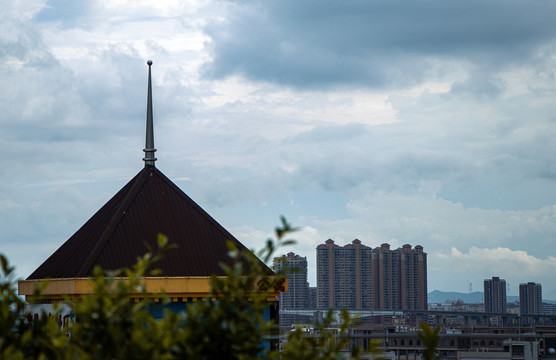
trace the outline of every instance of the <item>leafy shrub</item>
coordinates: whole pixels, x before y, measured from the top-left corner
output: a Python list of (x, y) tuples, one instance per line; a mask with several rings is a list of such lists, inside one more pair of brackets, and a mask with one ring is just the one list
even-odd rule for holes
[[(49, 316), (28, 320), (22, 316), (26, 305), (17, 294), (13, 270), (4, 256), (0, 254), (1, 269), (0, 280), (0, 358), (17, 360), (30, 359), (232, 359), (244, 360), (262, 358), (271, 359), (336, 359), (350, 344), (348, 329), (355, 323), (346, 310), (338, 333), (326, 331), (333, 321), (331, 312), (317, 329), (318, 337), (307, 336), (299, 330), (289, 334), (281, 352), (267, 347), (277, 333), (277, 324), (266, 320), (264, 316), (269, 307), (268, 296), (283, 285), (285, 279), (282, 274), (269, 274), (268, 269), (261, 267), (259, 259), (268, 264), (277, 248), (292, 243), (284, 238), (294, 230), (282, 217), (282, 224), (275, 230), (276, 240), (268, 239), (265, 248), (257, 254), (237, 251), (231, 242), (228, 244), (231, 256), (235, 259), (233, 266), (224, 266), (226, 277), (213, 276), (210, 280), (211, 292), (207, 299), (189, 304), (185, 313), (172, 313), (168, 309), (162, 319), (155, 319), (148, 310), (155, 305), (147, 295), (142, 279), (149, 274), (159, 258), (172, 247), (164, 236), (159, 236), (159, 250), (155, 253), (151, 252), (141, 257), (133, 268), (109, 273), (97, 267), (91, 280), (93, 292), (77, 300), (65, 299), (72, 310), (76, 321), (60, 327), (55, 316)], [(359, 358), (358, 348), (351, 349), (351, 358)], [(144, 294), (138, 302), (131, 299), (138, 292)], [(162, 303), (171, 301), (161, 294)], [(39, 295), (42, 289), (37, 289), (35, 295)]]

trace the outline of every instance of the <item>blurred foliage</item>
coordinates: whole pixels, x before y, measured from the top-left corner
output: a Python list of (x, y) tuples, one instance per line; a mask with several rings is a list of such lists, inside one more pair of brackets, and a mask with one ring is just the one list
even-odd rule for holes
[[(1, 268), (0, 281), (0, 358), (13, 360), (34, 359), (196, 359), (332, 359), (347, 358), (344, 351), (348, 349), (350, 358), (359, 359), (359, 349), (350, 347), (349, 329), (356, 322), (345, 310), (340, 324), (331, 325), (335, 322), (330, 311), (324, 322), (315, 328), (315, 335), (310, 336), (298, 329), (289, 333), (281, 352), (267, 345), (277, 341), (278, 325), (267, 320), (270, 303), (267, 297), (284, 284), (284, 274), (272, 274), (260, 261), (269, 262), (277, 249), (293, 242), (284, 238), (294, 230), (283, 217), (282, 224), (275, 229), (276, 240), (267, 240), (265, 248), (256, 254), (237, 250), (230, 241), (228, 245), (230, 256), (235, 260), (233, 266), (224, 266), (226, 277), (211, 277), (211, 292), (204, 301), (190, 302), (184, 312), (176, 313), (166, 310), (162, 319), (155, 319), (148, 310), (153, 306), (166, 304), (171, 301), (161, 293), (159, 304), (154, 304), (147, 294), (142, 280), (148, 275), (157, 274), (156, 263), (172, 247), (164, 236), (159, 235), (159, 249), (148, 253), (138, 260), (134, 268), (108, 273), (97, 267), (91, 280), (93, 292), (76, 300), (66, 299), (65, 303), (71, 308), (75, 321), (60, 325), (56, 316), (43, 316), (37, 319), (25, 318), (25, 302), (17, 295), (13, 269), (4, 256), (0, 255)], [(371, 343), (372, 352), (378, 353), (377, 343)], [(35, 297), (40, 294), (41, 289), (36, 289)]]
[(422, 342), (425, 348), (423, 351), (422, 356), (424, 360), (439, 360), (440, 356), (436, 352), (440, 339), (439, 334), (441, 327), (439, 326), (432, 328), (424, 322), (420, 324), (420, 331), (417, 333)]

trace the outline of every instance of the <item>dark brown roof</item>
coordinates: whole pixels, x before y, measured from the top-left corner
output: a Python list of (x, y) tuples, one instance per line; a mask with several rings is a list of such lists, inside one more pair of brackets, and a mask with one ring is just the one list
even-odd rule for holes
[(162, 276), (208, 276), (213, 274), (224, 275), (219, 263), (231, 263), (225, 241), (232, 240), (240, 250), (247, 250), (244, 246), (162, 173), (154, 167), (146, 166), (93, 216), (69, 239), (27, 278), (29, 279), (86, 277), (91, 275), (95, 265), (99, 265), (106, 270), (113, 270), (131, 266), (136, 263), (137, 259), (148, 251), (145, 242), (156, 250), (157, 234), (162, 233), (169, 237), (169, 242), (177, 245), (177, 249), (171, 250), (155, 267), (162, 269)]

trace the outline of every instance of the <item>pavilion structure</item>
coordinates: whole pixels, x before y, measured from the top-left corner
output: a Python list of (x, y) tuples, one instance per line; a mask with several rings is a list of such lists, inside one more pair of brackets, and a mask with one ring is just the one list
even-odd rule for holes
[[(144, 168), (91, 217), (84, 225), (47, 259), (25, 280), (18, 282), (18, 293), (25, 296), (28, 302), (45, 303), (61, 302), (68, 298), (78, 298), (92, 291), (90, 280), (96, 265), (107, 271), (132, 267), (140, 256), (157, 247), (157, 234), (164, 234), (176, 248), (166, 253), (162, 260), (156, 263), (155, 267), (161, 270), (161, 276), (146, 276), (144, 280), (148, 296), (156, 299), (162, 292), (172, 299), (174, 305), (205, 299), (210, 292), (210, 275), (225, 276), (221, 264), (233, 265), (226, 242), (231, 241), (239, 251), (250, 251), (179, 188), (156, 167), (153, 124), (151, 73), (152, 61), (149, 61), (148, 80), (146, 140), (144, 163)], [(47, 285), (39, 298), (33, 298), (33, 291), (36, 285), (47, 279)], [(269, 302), (274, 300), (278, 293), (268, 295)], [(269, 268), (261, 262), (264, 270), (270, 272)], [(139, 293), (135, 297), (145, 296)]]

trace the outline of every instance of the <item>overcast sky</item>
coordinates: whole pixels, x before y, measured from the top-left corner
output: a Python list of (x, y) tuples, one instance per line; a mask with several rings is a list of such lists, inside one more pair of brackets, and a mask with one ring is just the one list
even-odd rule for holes
[(519, 282), (541, 282), (545, 298), (556, 299), (556, 140), (556, 3), (549, 1), (315, 1), (159, 1), (42, 1), (18, 0), (0, 6), (0, 87), (0, 133), (2, 144), (0, 176), (0, 251), (6, 253), (22, 278), (30, 274), (143, 167), (147, 72), (146, 60), (152, 60), (157, 167), (249, 248), (261, 248), (283, 214), (301, 230), (293, 235), (299, 243), (288, 250), (309, 258), (311, 286), (315, 286), (315, 247), (329, 238), (342, 246), (357, 238), (372, 248), (388, 241), (393, 247), (422, 245), (428, 254), (429, 290), (482, 291), (483, 279), (498, 275), (510, 283), (509, 295), (518, 295)]

